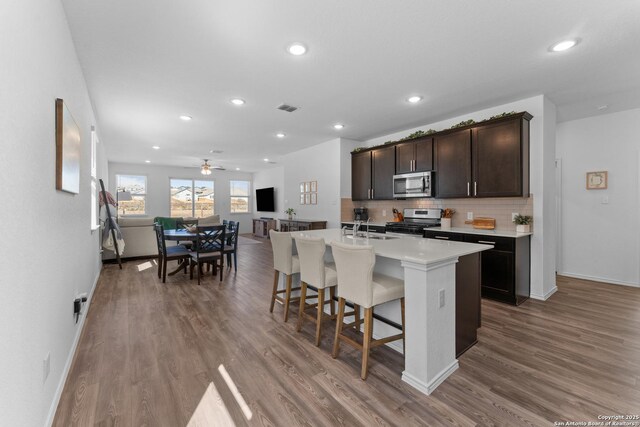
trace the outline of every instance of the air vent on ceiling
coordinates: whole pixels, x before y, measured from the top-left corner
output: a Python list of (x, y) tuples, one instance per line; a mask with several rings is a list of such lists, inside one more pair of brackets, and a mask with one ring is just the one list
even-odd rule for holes
[(293, 112), (297, 110), (299, 108), (297, 107), (285, 104), (283, 104), (279, 106), (278, 105), (277, 109), (288, 112)]
[(274, 161), (270, 161), (267, 163), (272, 164), (276, 164), (278, 163)]
[(210, 150), (209, 153), (214, 154), (220, 154), (224, 152), (221, 150)]

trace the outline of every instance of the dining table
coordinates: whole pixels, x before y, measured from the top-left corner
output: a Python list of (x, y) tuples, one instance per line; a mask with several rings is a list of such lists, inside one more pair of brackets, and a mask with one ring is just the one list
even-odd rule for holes
[[(198, 233), (189, 231), (185, 229), (170, 229), (168, 230), (164, 230), (164, 234), (165, 240), (178, 241), (190, 241), (194, 243), (194, 246), (197, 239)], [(176, 274), (187, 267), (188, 267), (189, 260), (181, 260), (179, 264), (176, 269), (168, 273), (169, 276), (172, 276)]]

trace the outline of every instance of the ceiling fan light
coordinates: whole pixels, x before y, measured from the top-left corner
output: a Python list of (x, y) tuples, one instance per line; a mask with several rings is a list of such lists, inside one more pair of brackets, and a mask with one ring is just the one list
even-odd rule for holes
[(204, 159), (204, 163), (201, 166), (201, 171), (200, 171), (202, 175), (211, 175), (212, 172), (211, 169), (210, 165), (208, 163), (208, 159)]

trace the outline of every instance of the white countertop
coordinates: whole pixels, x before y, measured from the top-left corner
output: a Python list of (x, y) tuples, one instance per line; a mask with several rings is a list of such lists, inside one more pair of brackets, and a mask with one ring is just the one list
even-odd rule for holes
[(532, 235), (533, 233), (530, 232), (526, 233), (519, 233), (514, 231), (502, 230), (492, 230), (480, 229), (461, 227), (453, 227), (448, 229), (444, 229), (440, 227), (431, 227), (424, 230), (458, 233), (481, 235), (488, 236), (503, 237), (518, 238)]
[[(386, 225), (386, 223), (378, 223), (370, 222), (369, 224), (370, 226), (385, 227)], [(367, 225), (366, 221), (362, 222), (361, 223), (361, 231), (362, 229), (366, 230), (366, 225)], [(341, 221), (341, 224), (355, 224), (355, 222), (353, 221)]]
[[(343, 237), (341, 229), (326, 229), (324, 230), (316, 230), (296, 232), (291, 232), (292, 238), (297, 236), (323, 238), (327, 245), (334, 241), (356, 245), (372, 245), (377, 256), (429, 265), (434, 263), (475, 253), (494, 248), (488, 245), (420, 238), (400, 237), (383, 240), (360, 238), (353, 239), (348, 235)], [(386, 236), (383, 234), (370, 233), (375, 236)]]

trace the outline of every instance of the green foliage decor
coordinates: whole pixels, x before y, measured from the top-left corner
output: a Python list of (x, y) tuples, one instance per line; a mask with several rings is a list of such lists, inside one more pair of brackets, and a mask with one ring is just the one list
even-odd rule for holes
[(513, 222), (514, 222), (518, 225), (529, 225), (531, 222), (533, 217), (529, 216), (516, 215), (514, 218)]

